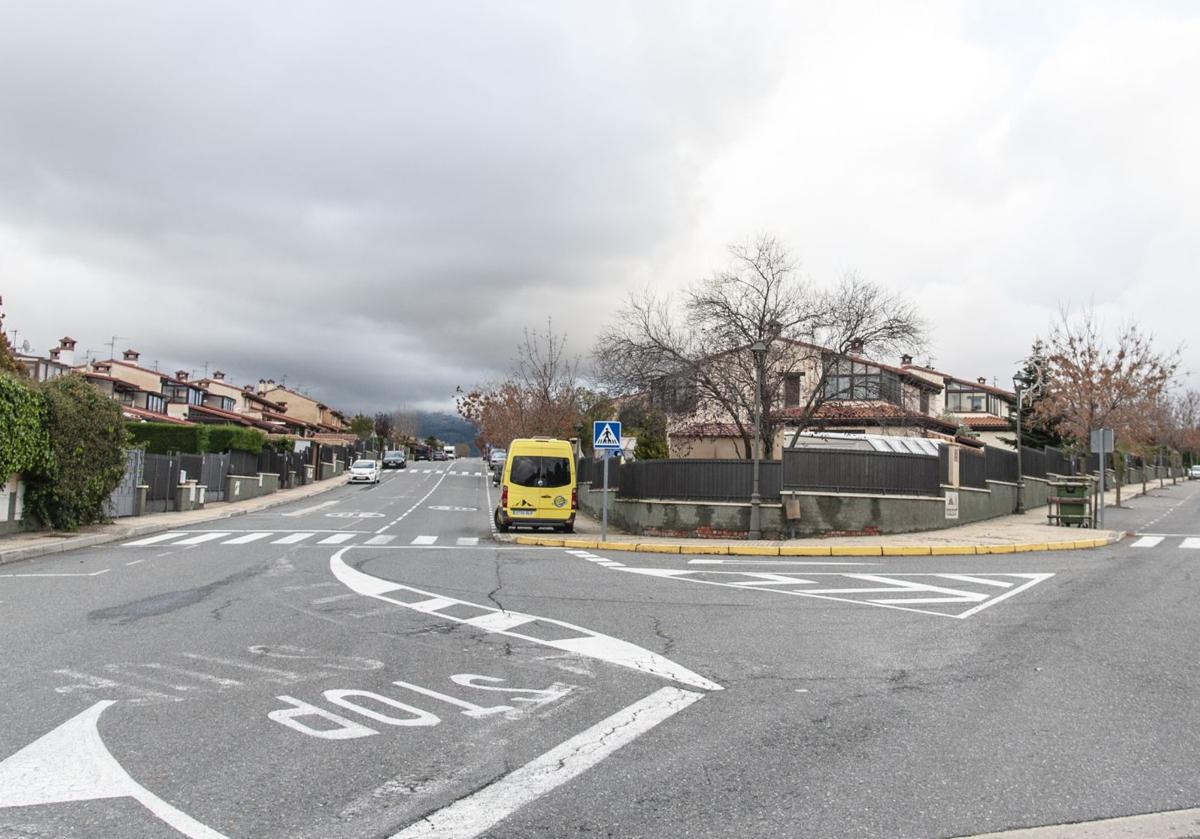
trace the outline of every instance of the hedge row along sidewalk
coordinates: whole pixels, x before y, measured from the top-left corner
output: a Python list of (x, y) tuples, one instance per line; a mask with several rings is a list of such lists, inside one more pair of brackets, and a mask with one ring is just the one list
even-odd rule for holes
[(116, 542), (135, 537), (231, 518), (306, 499), (344, 485), (344, 481), (333, 479), (309, 484), (244, 501), (212, 503), (203, 509), (184, 512), (153, 513), (142, 517), (119, 519), (109, 524), (87, 526), (74, 533), (35, 531), (0, 537), (0, 565), (57, 553)]

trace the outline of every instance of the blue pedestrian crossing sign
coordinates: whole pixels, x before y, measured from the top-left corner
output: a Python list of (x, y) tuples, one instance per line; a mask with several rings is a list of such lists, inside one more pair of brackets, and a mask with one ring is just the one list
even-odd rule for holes
[(622, 449), (621, 438), (621, 423), (617, 421), (593, 421), (593, 448), (601, 450), (618, 450)]

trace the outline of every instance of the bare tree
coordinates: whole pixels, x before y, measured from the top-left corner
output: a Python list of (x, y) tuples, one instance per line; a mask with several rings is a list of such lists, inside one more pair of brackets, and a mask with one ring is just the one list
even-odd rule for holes
[(568, 438), (576, 433), (581, 410), (579, 375), (579, 359), (568, 354), (566, 335), (554, 332), (552, 321), (548, 319), (545, 332), (526, 329), (508, 377), (467, 390), (459, 387), (455, 396), (458, 413), (478, 430), (477, 445), (505, 445), (516, 437), (540, 435)]
[[(752, 243), (730, 246), (731, 264), (687, 290), (679, 308), (670, 297), (659, 297), (649, 290), (633, 295), (596, 342), (595, 355), (600, 377), (619, 393), (666, 392), (656, 405), (675, 415), (704, 416), (735, 427), (744, 457), (752, 457), (756, 382), (762, 381), (762, 430), (768, 457), (778, 430), (786, 424), (806, 428), (829, 398), (844, 398), (827, 387), (828, 377), (850, 356), (911, 350), (922, 343), (924, 326), (909, 302), (849, 273), (833, 289), (816, 289), (800, 278), (790, 253), (774, 238), (763, 234)], [(799, 403), (784, 414), (785, 389), (801, 375), (806, 385), (795, 392)], [(766, 349), (759, 354), (750, 350), (758, 343)], [(882, 394), (861, 394), (866, 398), (879, 398)]]
[(402, 406), (390, 413), (392, 433), (397, 439), (412, 442), (416, 441), (420, 428), (420, 419), (417, 412), (406, 406)]

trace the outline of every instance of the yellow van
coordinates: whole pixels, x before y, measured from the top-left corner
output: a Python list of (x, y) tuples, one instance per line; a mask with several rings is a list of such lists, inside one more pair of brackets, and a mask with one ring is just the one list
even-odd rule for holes
[(573, 449), (568, 441), (546, 437), (516, 438), (508, 447), (501, 480), (501, 496), (494, 515), (497, 530), (507, 533), (512, 526), (549, 527), (561, 528), (565, 533), (573, 533), (577, 507), (577, 480)]

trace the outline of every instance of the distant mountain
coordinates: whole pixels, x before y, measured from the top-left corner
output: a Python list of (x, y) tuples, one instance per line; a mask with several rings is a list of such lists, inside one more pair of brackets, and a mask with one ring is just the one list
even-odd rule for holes
[(447, 413), (418, 412), (419, 433), (418, 438), (423, 439), (431, 435), (448, 444), (466, 443), (470, 445), (472, 453), (477, 453), (474, 445), (475, 429), (458, 415)]

